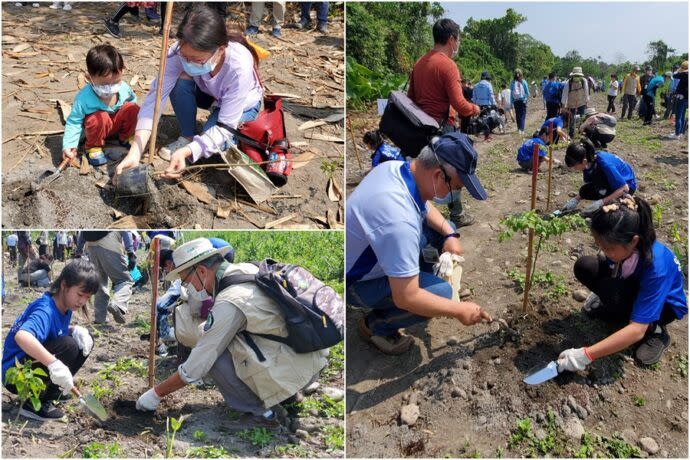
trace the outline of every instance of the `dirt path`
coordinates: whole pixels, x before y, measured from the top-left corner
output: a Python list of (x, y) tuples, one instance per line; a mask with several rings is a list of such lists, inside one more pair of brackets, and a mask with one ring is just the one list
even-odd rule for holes
[[(118, 40), (104, 33), (103, 19), (117, 9), (118, 3), (78, 3), (70, 13), (48, 9), (43, 2), (41, 8), (18, 8), (12, 3), (3, 3), (3, 170), (3, 225), (7, 228), (104, 228), (123, 216), (141, 213), (141, 200), (136, 198), (118, 199), (110, 185), (103, 186), (114, 169), (115, 162), (80, 176), (78, 168), (69, 168), (59, 180), (37, 194), (29, 194), (29, 184), (46, 169), (52, 169), (60, 163), (63, 125), (56, 99), (71, 104), (75, 94), (84, 83), (79, 81), (87, 50), (96, 44), (111, 43), (123, 54), (126, 68), (124, 80), (131, 83), (140, 103), (144, 100), (152, 81), (156, 77), (161, 44), (156, 27), (145, 22), (133, 23), (129, 15), (120, 22), (124, 38)], [(298, 163), (287, 184), (261, 207), (251, 206), (249, 198), (225, 171), (206, 170), (187, 179), (205, 183), (214, 199), (203, 204), (173, 181), (156, 180), (150, 196), (150, 213), (136, 219), (137, 226), (155, 228), (263, 228), (266, 223), (295, 214), (284, 226), (316, 228), (328, 227), (327, 211), (333, 215), (331, 226), (336, 226), (339, 204), (330, 200), (326, 191), (329, 177), (342, 184), (343, 178), (343, 147), (341, 143), (312, 139), (315, 134), (343, 139), (343, 121), (300, 131), (296, 129), (306, 121), (343, 113), (344, 54), (342, 17), (336, 17), (327, 35), (284, 27), (282, 39), (278, 40), (265, 33), (259, 34), (255, 41), (273, 54), (260, 64), (260, 73), (268, 92), (293, 94), (299, 96), (286, 102), (286, 126), (295, 156), (306, 153), (314, 159), (305, 163)], [(174, 141), (180, 133), (170, 104), (166, 104), (159, 132), (158, 146)], [(244, 30), (244, 16), (240, 10), (231, 10), (234, 17), (228, 20)], [(218, 206), (235, 210), (226, 218), (217, 217)], [(199, 109), (198, 120), (200, 130), (209, 112)], [(167, 163), (156, 157), (153, 170), (165, 169)], [(176, 7), (173, 28), (180, 22), (183, 12)], [(23, 134), (52, 131), (59, 134), (27, 136)]]
[[(583, 288), (572, 276), (572, 264), (579, 254), (595, 254), (592, 238), (584, 231), (566, 233), (543, 248), (538, 270), (551, 272), (555, 284), (532, 292), (533, 313), (522, 315), (521, 297), (507, 273), (514, 269), (524, 273), (526, 234), (499, 244), (500, 220), (508, 214), (529, 209), (531, 176), (518, 171), (514, 152), (521, 142), (512, 124), (507, 135), (495, 135), (493, 142), (475, 142), (479, 155), (478, 174), (490, 197), (484, 203), (463, 197), (468, 211), (478, 219), (474, 225), (460, 230), (466, 261), (462, 287), (471, 289), (469, 299), (483, 306), (495, 317), (503, 317), (522, 334), (516, 343), (498, 331), (497, 324), (468, 328), (451, 319), (436, 319), (408, 331), (416, 337), (416, 345), (403, 357), (384, 356), (366, 344), (357, 335), (356, 321), (363, 313), (351, 308), (348, 315), (348, 387), (347, 392), (348, 456), (489, 457), (532, 455), (574, 456), (584, 449), (587, 455), (632, 456), (641, 438), (652, 437), (660, 446), (655, 456), (683, 457), (687, 455), (687, 321), (674, 322), (669, 328), (674, 342), (658, 366), (643, 369), (632, 362), (629, 351), (597, 361), (586, 372), (563, 375), (539, 387), (527, 388), (521, 380), (531, 367), (555, 359), (562, 349), (593, 343), (607, 334), (606, 326), (580, 314), (581, 303), (573, 300), (572, 293)], [(669, 122), (658, 122), (651, 128), (641, 129), (641, 120), (619, 122), (619, 135), (609, 148), (633, 164), (641, 185), (640, 195), (650, 200), (662, 213), (657, 233), (660, 240), (669, 245), (676, 241), (680, 249), (687, 244), (687, 151), (683, 142), (662, 142), (658, 135), (670, 132)], [(559, 168), (554, 171), (554, 203), (561, 206), (578, 187), (581, 176)], [(412, 428), (399, 422), (400, 408), (412, 398), (420, 408), (420, 418)], [(376, 126), (375, 112), (350, 114), (357, 133)], [(528, 109), (527, 134), (541, 126), (545, 112), (533, 101)], [(347, 186), (350, 191), (364, 174), (349, 153)], [(538, 209), (545, 207), (546, 173), (539, 174)], [(604, 438), (588, 437), (579, 442), (578, 428)], [(594, 95), (594, 106), (605, 107), (603, 94)], [(557, 159), (563, 160), (565, 145), (554, 151)], [(620, 433), (625, 441), (612, 437)]]

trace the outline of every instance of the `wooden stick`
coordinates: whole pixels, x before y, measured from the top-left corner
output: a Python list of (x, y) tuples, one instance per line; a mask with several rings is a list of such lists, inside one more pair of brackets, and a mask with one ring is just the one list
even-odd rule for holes
[[(525, 286), (523, 300), (523, 311), (526, 313), (529, 299), (529, 291), (531, 286), (532, 266), (532, 258), (534, 235), (534, 229), (530, 227), (529, 231), (527, 264), (526, 267)], [(532, 184), (531, 207), (531, 211), (535, 211), (536, 205), (537, 179), (537, 175), (539, 164), (539, 145), (535, 143), (533, 148), (532, 165)]]
[(155, 152), (156, 140), (161, 109), (161, 103), (163, 82), (165, 73), (165, 68), (167, 60), (168, 42), (171, 21), (172, 17), (173, 1), (168, 1), (166, 4), (166, 16), (163, 28), (163, 37), (156, 92), (152, 130), (149, 145), (149, 163), (152, 164)]
[(363, 168), (361, 160), (359, 153), (359, 149), (356, 143), (356, 141), (353, 128), (352, 129), (351, 118), (347, 116), (348, 125), (353, 144), (355, 148), (355, 155), (360, 169), (364, 169)]
[(550, 208), (551, 195), (552, 185), (552, 172), (553, 150), (553, 123), (549, 127), (549, 137), (548, 160), (548, 167), (547, 190), (547, 195), (546, 208), (545, 213), (548, 213)]
[(155, 381), (155, 349), (157, 337), (157, 310), (156, 305), (158, 298), (159, 268), (160, 242), (159, 238), (152, 239), (152, 249), (153, 261), (148, 261), (151, 268), (151, 262), (153, 262), (153, 270), (150, 277), (152, 285), (152, 298), (150, 316), (151, 325), (150, 330), (149, 352), (148, 373), (148, 378), (149, 388), (153, 388)]

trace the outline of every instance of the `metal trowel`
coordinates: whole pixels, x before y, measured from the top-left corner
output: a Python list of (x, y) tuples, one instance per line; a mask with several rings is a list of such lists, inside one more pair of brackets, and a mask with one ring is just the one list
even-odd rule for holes
[(545, 382), (555, 377), (559, 374), (558, 369), (558, 365), (556, 361), (551, 361), (545, 366), (540, 365), (540, 366), (533, 368), (523, 380), (524, 383), (530, 385), (537, 385)]
[(95, 397), (94, 395), (88, 393), (85, 397), (76, 387), (73, 387), (71, 391), (76, 395), (80, 403), (86, 410), (91, 416), (102, 422), (107, 421), (107, 411)]
[(47, 170), (42, 173), (37, 180), (37, 181), (31, 184), (31, 188), (32, 192), (36, 192), (40, 190), (59, 178), (61, 174), (68, 164), (71, 158), (65, 158), (55, 170)]

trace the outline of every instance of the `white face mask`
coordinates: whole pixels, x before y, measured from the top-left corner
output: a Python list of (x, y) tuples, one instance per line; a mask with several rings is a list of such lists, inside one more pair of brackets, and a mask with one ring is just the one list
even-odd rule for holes
[(183, 286), (187, 293), (187, 302), (194, 313), (198, 312), (198, 316), (205, 318), (208, 314), (208, 312), (214, 304), (214, 300), (212, 296), (211, 297), (203, 286), (203, 281), (195, 271), (195, 274), (202, 283), (202, 290), (198, 292), (191, 282), (185, 283), (187, 284)]
[(98, 85), (91, 83), (92, 88), (96, 94), (100, 97), (108, 97), (113, 95), (119, 93), (119, 91), (121, 86), (121, 82), (110, 85)]

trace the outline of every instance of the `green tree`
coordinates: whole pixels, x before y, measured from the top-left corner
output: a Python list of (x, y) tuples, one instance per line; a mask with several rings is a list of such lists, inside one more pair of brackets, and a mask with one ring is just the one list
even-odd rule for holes
[(526, 21), (526, 17), (521, 15), (511, 8), (507, 8), (505, 16), (500, 18), (477, 20), (470, 17), (467, 21), (464, 31), (467, 37), (482, 41), (488, 45), (495, 55), (499, 59), (503, 62), (507, 69), (513, 70), (517, 67), (519, 50), (519, 34), (514, 30), (517, 26)]
[(548, 75), (553, 69), (556, 59), (550, 47), (547, 45), (535, 39), (530, 34), (519, 34), (519, 48), (518, 67), (522, 69), (525, 77), (530, 80), (540, 81), (542, 77)]
[(668, 55), (674, 53), (675, 49), (670, 48), (663, 40), (656, 40), (648, 43), (647, 48), (647, 53), (650, 59), (649, 63), (655, 70), (660, 71), (666, 67)]
[(494, 56), (487, 44), (481, 41), (470, 38), (462, 38), (459, 51), (456, 61), (461, 72), (463, 78), (469, 78), (474, 81), (479, 81), (482, 70), (488, 70), (492, 76), (494, 89), (495, 94), (499, 90), (500, 84), (509, 82), (511, 75), (500, 60)]

